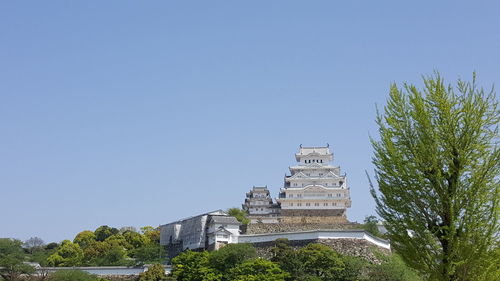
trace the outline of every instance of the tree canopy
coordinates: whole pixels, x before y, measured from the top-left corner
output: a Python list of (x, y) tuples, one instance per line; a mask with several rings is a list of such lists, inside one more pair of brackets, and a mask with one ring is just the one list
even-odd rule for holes
[(446, 84), (439, 73), (423, 78), (424, 88), (420, 89), (410, 84), (405, 84), (400, 88), (395, 84), (391, 85), (389, 98), (383, 112), (377, 115), (380, 136), (379, 140), (372, 139), (376, 180), (378, 184), (378, 192), (373, 186), (371, 191), (376, 201), (378, 214), (385, 220), (387, 231), (393, 247), (409, 265), (422, 273), (430, 280), (478, 280), (491, 278), (484, 275), (492, 265), (491, 255), (499, 249), (499, 166), (500, 151), (497, 147), (499, 114), (494, 90), (486, 92), (477, 86), (475, 73), (471, 83), (459, 79), (455, 86)]
[(0, 238), (0, 275), (3, 279), (11, 281), (17, 280), (17, 279), (21, 274), (30, 273), (34, 272), (34, 268), (24, 263), (25, 255), (21, 245), (23, 244), (21, 241), (7, 238)]

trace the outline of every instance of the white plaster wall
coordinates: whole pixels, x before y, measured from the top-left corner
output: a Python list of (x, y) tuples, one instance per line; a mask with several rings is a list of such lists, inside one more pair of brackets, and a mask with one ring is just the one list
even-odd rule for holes
[(238, 243), (251, 243), (270, 242), (274, 241), (279, 238), (285, 238), (289, 240), (304, 240), (327, 239), (362, 239), (383, 248), (390, 249), (390, 244), (389, 242), (375, 237), (370, 235), (363, 231), (338, 231), (320, 230), (315, 231), (290, 232), (278, 233), (261, 234), (247, 235), (240, 235), (238, 238)]

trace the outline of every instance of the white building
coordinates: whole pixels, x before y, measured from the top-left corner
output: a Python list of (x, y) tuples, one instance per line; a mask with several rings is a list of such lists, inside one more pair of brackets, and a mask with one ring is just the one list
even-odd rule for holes
[(328, 222), (328, 218), (333, 218), (330, 222), (339, 222), (338, 218), (346, 219), (346, 211), (351, 205), (351, 201), (346, 176), (340, 174), (340, 167), (331, 165), (333, 158), (328, 145), (325, 147), (300, 147), (298, 152), (295, 156), (298, 165), (289, 167), (291, 175), (284, 177), (284, 186), (280, 191), (279, 197), (277, 200), (281, 207), (281, 215), (285, 222), (301, 222), (290, 219), (294, 217), (303, 219), (309, 217), (314, 217), (319, 220), (315, 221), (312, 218), (310, 222)]
[(280, 212), (279, 205), (274, 203), (269, 191), (266, 186), (264, 187), (256, 187), (254, 186), (250, 192), (246, 193), (246, 197), (245, 202), (242, 206), (243, 210), (247, 212), (250, 223), (277, 223)]
[(181, 252), (185, 250), (215, 250), (225, 244), (232, 243), (236, 243), (239, 232), (240, 223), (233, 217), (221, 210), (211, 212), (183, 219), (160, 226), (160, 245), (166, 246), (169, 258), (173, 258)]

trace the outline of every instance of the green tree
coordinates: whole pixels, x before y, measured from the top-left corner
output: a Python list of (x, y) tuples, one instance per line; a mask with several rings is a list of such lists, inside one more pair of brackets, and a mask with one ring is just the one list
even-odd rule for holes
[(127, 254), (126, 250), (124, 246), (120, 244), (120, 240), (109, 239), (103, 242), (98, 241), (93, 243), (84, 250), (83, 256), (83, 262), (85, 265), (96, 266), (107, 266), (116, 265), (114, 266), (123, 265), (128, 265), (131, 263), (127, 259)]
[(144, 272), (140, 274), (139, 279), (139, 281), (159, 281), (166, 280), (167, 276), (165, 272), (165, 268), (160, 264), (153, 264)]
[(380, 264), (375, 264), (370, 266), (368, 270), (368, 279), (371, 281), (422, 281), (421, 277), (414, 271), (406, 266), (403, 260), (396, 254), (391, 255), (383, 258), (384, 261)]
[(364, 222), (363, 229), (367, 232), (375, 236), (379, 236), (378, 237), (382, 236), (377, 226), (378, 220), (375, 216), (372, 215), (370, 216), (365, 217)]
[(499, 247), (499, 189), (500, 151), (497, 147), (498, 137), (498, 124), (500, 116), (494, 91), (486, 92), (477, 86), (474, 73), (472, 82), (457, 81), (456, 87), (446, 84), (437, 72), (435, 76), (424, 77), (424, 89), (420, 90), (414, 85), (404, 84), (401, 90), (394, 83), (390, 90), (390, 96), (383, 114), (378, 113), (377, 120), (381, 140), (372, 140), (375, 170), (379, 193), (372, 186), (371, 191), (376, 201), (378, 215), (384, 219), (393, 248), (400, 254), (406, 263), (427, 276), (429, 280), (479, 280), (485, 268), (491, 268), (490, 252)]
[(244, 211), (238, 208), (231, 208), (227, 210), (227, 212), (230, 216), (234, 216), (241, 224), (246, 225), (250, 223), (250, 221), (247, 217), (247, 213)]
[(34, 272), (34, 268), (30, 266), (23, 263), (25, 259), (25, 255), (21, 245), (23, 244), (21, 241), (7, 238), (0, 238), (0, 276), (4, 279), (10, 281), (18, 280), (21, 274), (28, 274)]
[(311, 243), (297, 252), (298, 258), (302, 263), (304, 269), (302, 273), (306, 275), (302, 279), (307, 279), (306, 276), (311, 276), (318, 277), (322, 280), (328, 281), (333, 280), (341, 280), (341, 274), (345, 269), (345, 265), (341, 257), (338, 253), (327, 246), (322, 244)]
[(107, 239), (107, 238), (111, 236), (119, 233), (119, 231), (117, 228), (113, 228), (106, 225), (104, 225), (99, 227), (94, 231), (94, 232), (97, 241), (103, 241)]
[(223, 275), (214, 269), (210, 267), (209, 260), (209, 253), (205, 251), (199, 252), (186, 251), (182, 253), (176, 257), (172, 259), (172, 273), (177, 281), (220, 281)]
[(352, 256), (340, 256), (344, 264), (344, 269), (338, 274), (337, 280), (348, 281), (357, 281), (363, 278), (364, 273), (370, 264), (365, 260), (360, 257)]
[(247, 260), (252, 259), (257, 257), (257, 253), (255, 248), (250, 244), (243, 243), (245, 244), (229, 244), (217, 250), (210, 253), (209, 260), (211, 266), (223, 274), (228, 274), (229, 270), (233, 268)]
[(165, 250), (161, 245), (152, 243), (148, 243), (138, 248), (132, 250), (131, 252), (131, 256), (136, 259), (136, 262), (140, 264), (160, 262), (165, 262), (166, 258)]
[(86, 248), (94, 242), (96, 241), (96, 236), (93, 231), (86, 230), (77, 234), (73, 241), (73, 243), (79, 244), (81, 248), (84, 249)]
[(259, 258), (257, 259), (247, 260), (231, 270), (229, 274), (231, 276), (229, 280), (240, 281), (285, 281), (285, 279), (289, 274), (284, 271), (276, 264), (270, 261)]
[(122, 234), (124, 238), (131, 247), (135, 249), (139, 248), (143, 246), (147, 243), (149, 242), (149, 238), (146, 237), (137, 232), (130, 231), (126, 231)]
[(154, 228), (151, 226), (146, 226), (141, 228), (141, 232), (144, 236), (146, 238), (152, 243), (159, 243), (160, 239), (160, 232), (159, 228)]
[(48, 264), (52, 266), (58, 266), (65, 267), (76, 266), (81, 265), (83, 258), (83, 251), (78, 244), (72, 242), (68, 240), (64, 240), (61, 245), (57, 248), (56, 252), (49, 256), (47, 259)]
[(276, 263), (284, 270), (291, 274), (286, 279), (291, 281), (299, 278), (304, 275), (304, 271), (303, 262), (299, 258), (296, 251), (290, 247), (288, 239), (280, 238), (275, 241), (275, 246), (271, 250), (272, 255), (271, 260)]
[(53, 273), (49, 275), (49, 281), (95, 281), (99, 279), (96, 276), (80, 270), (60, 270)]

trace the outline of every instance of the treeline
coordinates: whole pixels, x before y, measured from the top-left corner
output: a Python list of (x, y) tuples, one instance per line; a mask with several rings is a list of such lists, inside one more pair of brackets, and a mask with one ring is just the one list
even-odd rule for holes
[(166, 261), (166, 255), (164, 249), (159, 245), (160, 233), (159, 228), (154, 228), (150, 226), (142, 227), (139, 231), (132, 227), (124, 227), (119, 229), (105, 225), (99, 227), (94, 231), (86, 230), (79, 233), (75, 236), (73, 240), (65, 240), (60, 243), (53, 243), (45, 244), (42, 239), (35, 237), (23, 242), (13, 239), (2, 238), (0, 242), (3, 246), (11, 249), (11, 252), (16, 252), (16, 259), (25, 262), (35, 262), (45, 267), (49, 266), (58, 267), (89, 266), (127, 266), (144, 264), (149, 263), (162, 263)]
[(199, 252), (187, 251), (172, 259), (172, 278), (178, 281), (227, 281), (231, 280), (246, 281), (293, 281), (297, 280), (314, 281), (413, 281), (423, 280), (415, 272), (408, 268), (400, 258), (395, 254), (388, 256), (380, 253), (381, 264), (372, 264), (361, 258), (342, 255), (325, 245), (312, 243), (301, 249), (292, 248), (286, 239), (278, 239), (271, 250), (272, 256), (269, 260), (259, 257), (255, 248), (249, 244), (231, 244), (212, 252)]
[[(172, 274), (168, 277), (160, 264), (151, 267), (147, 271), (134, 279), (141, 281), (160, 281), (165, 280), (188, 281), (227, 281), (231, 280), (246, 281), (369, 281), (422, 281), (419, 275), (405, 265), (398, 255), (376, 254), (382, 262), (378, 264), (373, 264), (359, 257), (342, 255), (325, 245), (312, 243), (302, 248), (292, 248), (286, 239), (278, 239), (270, 250), (270, 258), (260, 258), (256, 250), (251, 244), (229, 244), (216, 251), (210, 252), (204, 251), (200, 252), (186, 251), (172, 259)], [(112, 262), (119, 263), (137, 263), (140, 259), (138, 253), (149, 252), (144, 260), (158, 261), (155, 251), (148, 250), (151, 245), (158, 245), (158, 233), (155, 228), (144, 228), (139, 232), (132, 230), (118, 230), (103, 226), (93, 232), (85, 231), (77, 235), (73, 241), (67, 240), (50, 250), (34, 249), (26, 247), (26, 243), (12, 239), (0, 238), (0, 274), (4, 280), (71, 281), (103, 281), (107, 280), (79, 271), (62, 271), (48, 275), (35, 274), (34, 268), (23, 262), (41, 251), (53, 251), (44, 261), (48, 264), (70, 266), (85, 265), (102, 263), (106, 265)], [(125, 250), (124, 241), (132, 245), (130, 236), (136, 238), (136, 248), (129, 246), (130, 250)], [(115, 245), (124, 251), (103, 250), (101, 255), (94, 249), (113, 249)], [(36, 246), (45, 249), (50, 245)], [(108, 280), (123, 280), (115, 277)]]

